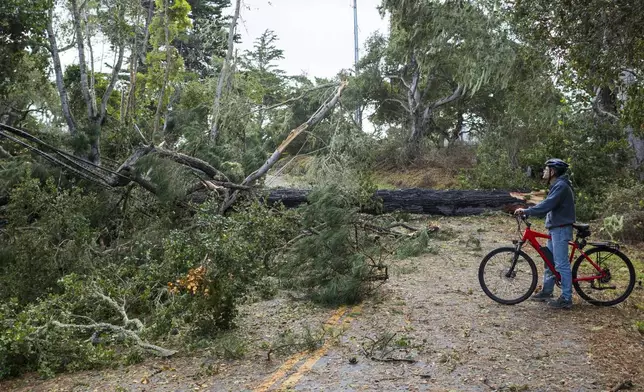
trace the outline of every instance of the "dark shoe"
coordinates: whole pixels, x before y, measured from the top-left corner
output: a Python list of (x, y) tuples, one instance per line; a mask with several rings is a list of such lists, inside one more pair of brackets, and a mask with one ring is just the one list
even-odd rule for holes
[(561, 297), (560, 297), (556, 300), (555, 300), (548, 302), (549, 307), (557, 309), (570, 309), (574, 306), (571, 300), (565, 300)]
[(530, 297), (530, 300), (540, 302), (546, 302), (554, 298), (552, 293), (546, 293), (542, 291)]

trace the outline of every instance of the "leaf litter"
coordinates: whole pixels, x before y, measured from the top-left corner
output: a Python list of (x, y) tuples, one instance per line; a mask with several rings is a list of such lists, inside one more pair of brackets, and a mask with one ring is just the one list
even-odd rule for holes
[[(576, 297), (573, 311), (554, 311), (529, 301), (513, 306), (498, 305), (484, 295), (478, 284), (477, 271), (481, 257), (492, 249), (508, 244), (517, 235), (508, 216), (493, 216), (434, 219), (446, 235), (432, 241), (432, 252), (417, 257), (392, 261), (390, 281), (356, 311), (348, 310), (352, 320), (330, 326), (324, 324), (337, 310), (315, 306), (284, 293), (272, 300), (245, 305), (241, 311), (234, 341), (243, 342), (243, 348), (227, 347), (228, 355), (222, 355), (220, 350), (199, 350), (168, 359), (149, 359), (140, 364), (120, 368), (61, 375), (45, 381), (32, 374), (0, 384), (0, 390), (31, 391), (253, 391), (298, 352), (306, 360), (322, 343), (329, 348), (296, 383), (295, 390), (359, 391), (366, 390), (399, 391), (604, 391), (619, 389), (644, 390), (644, 337), (633, 327), (635, 320), (644, 320), (644, 289), (638, 287), (626, 303), (610, 308), (593, 307)], [(280, 390), (280, 382), (297, 371), (303, 360), (295, 364), (267, 390)], [(641, 260), (644, 248), (628, 247), (626, 253)], [(428, 218), (414, 222), (419, 225), (428, 224)]]

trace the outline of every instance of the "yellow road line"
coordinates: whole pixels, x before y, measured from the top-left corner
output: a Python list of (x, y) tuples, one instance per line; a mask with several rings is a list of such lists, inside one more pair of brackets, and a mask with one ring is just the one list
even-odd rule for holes
[[(278, 381), (282, 378), (298, 363), (307, 356), (307, 352), (301, 352), (293, 355), (269, 377), (264, 382), (254, 389), (254, 392), (266, 392)], [(347, 310), (346, 306), (341, 306), (333, 313), (325, 323), (327, 325), (332, 325), (337, 323)], [(310, 360), (304, 363), (309, 363)], [(313, 355), (315, 356), (316, 351)]]
[(301, 360), (306, 357), (307, 352), (301, 352), (294, 355), (290, 358), (276, 371), (258, 387), (253, 390), (256, 392), (266, 392), (274, 384), (280, 379), (285, 376), (287, 372)]
[[(311, 357), (290, 376), (282, 383), (282, 389), (286, 388), (290, 388), (294, 387), (297, 383), (306, 373), (310, 371), (313, 367), (327, 352), (330, 347), (328, 342), (325, 342), (325, 344), (314, 352)], [(350, 314), (345, 318), (344, 323), (349, 323), (353, 318)], [(360, 306), (357, 306), (352, 309), (352, 313), (360, 310)]]

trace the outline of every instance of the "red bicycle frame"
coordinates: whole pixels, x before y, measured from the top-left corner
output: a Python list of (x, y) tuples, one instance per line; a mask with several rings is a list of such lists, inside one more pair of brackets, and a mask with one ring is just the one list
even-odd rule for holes
[[(553, 263), (554, 261), (549, 260), (541, 249), (541, 245), (538, 241), (538, 239), (551, 239), (551, 236), (532, 230), (529, 222), (526, 221), (526, 227), (521, 240), (517, 245), (519, 251), (524, 243), (530, 243), (556, 278), (556, 282), (560, 282), (560, 275), (556, 270)], [(586, 281), (591, 281), (603, 278), (607, 275), (598, 264), (597, 264), (584, 253), (577, 240), (568, 242), (572, 250), (569, 257), (569, 262), (572, 263), (574, 259), (575, 253), (577, 251), (596, 269), (599, 274), (600, 275), (579, 277), (572, 280), (573, 282)]]

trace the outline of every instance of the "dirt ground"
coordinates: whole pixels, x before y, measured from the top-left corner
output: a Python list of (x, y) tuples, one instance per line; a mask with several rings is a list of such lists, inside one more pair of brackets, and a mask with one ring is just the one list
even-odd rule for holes
[[(228, 355), (216, 355), (213, 349), (165, 360), (151, 359), (131, 367), (62, 375), (52, 380), (41, 380), (35, 375), (0, 384), (0, 390), (31, 391), (372, 391), (610, 391), (626, 381), (633, 391), (644, 391), (644, 338), (634, 326), (635, 320), (644, 320), (644, 289), (639, 285), (626, 303), (610, 308), (595, 307), (576, 298), (573, 310), (551, 310), (540, 304), (528, 301), (514, 306), (498, 305), (485, 296), (478, 283), (477, 271), (481, 258), (493, 248), (509, 244), (516, 234), (512, 219), (506, 216), (433, 219), (447, 238), (432, 240), (433, 252), (416, 258), (390, 261), (390, 280), (362, 305), (337, 309), (321, 308), (283, 293), (275, 299), (243, 306), (238, 328), (228, 338)], [(644, 274), (641, 251), (627, 247), (625, 252), (635, 259), (640, 280)], [(307, 342), (311, 344), (279, 346), (279, 341), (287, 342), (290, 335), (292, 342)], [(270, 346), (276, 348), (267, 359)], [(427, 224), (427, 218), (415, 224)]]

